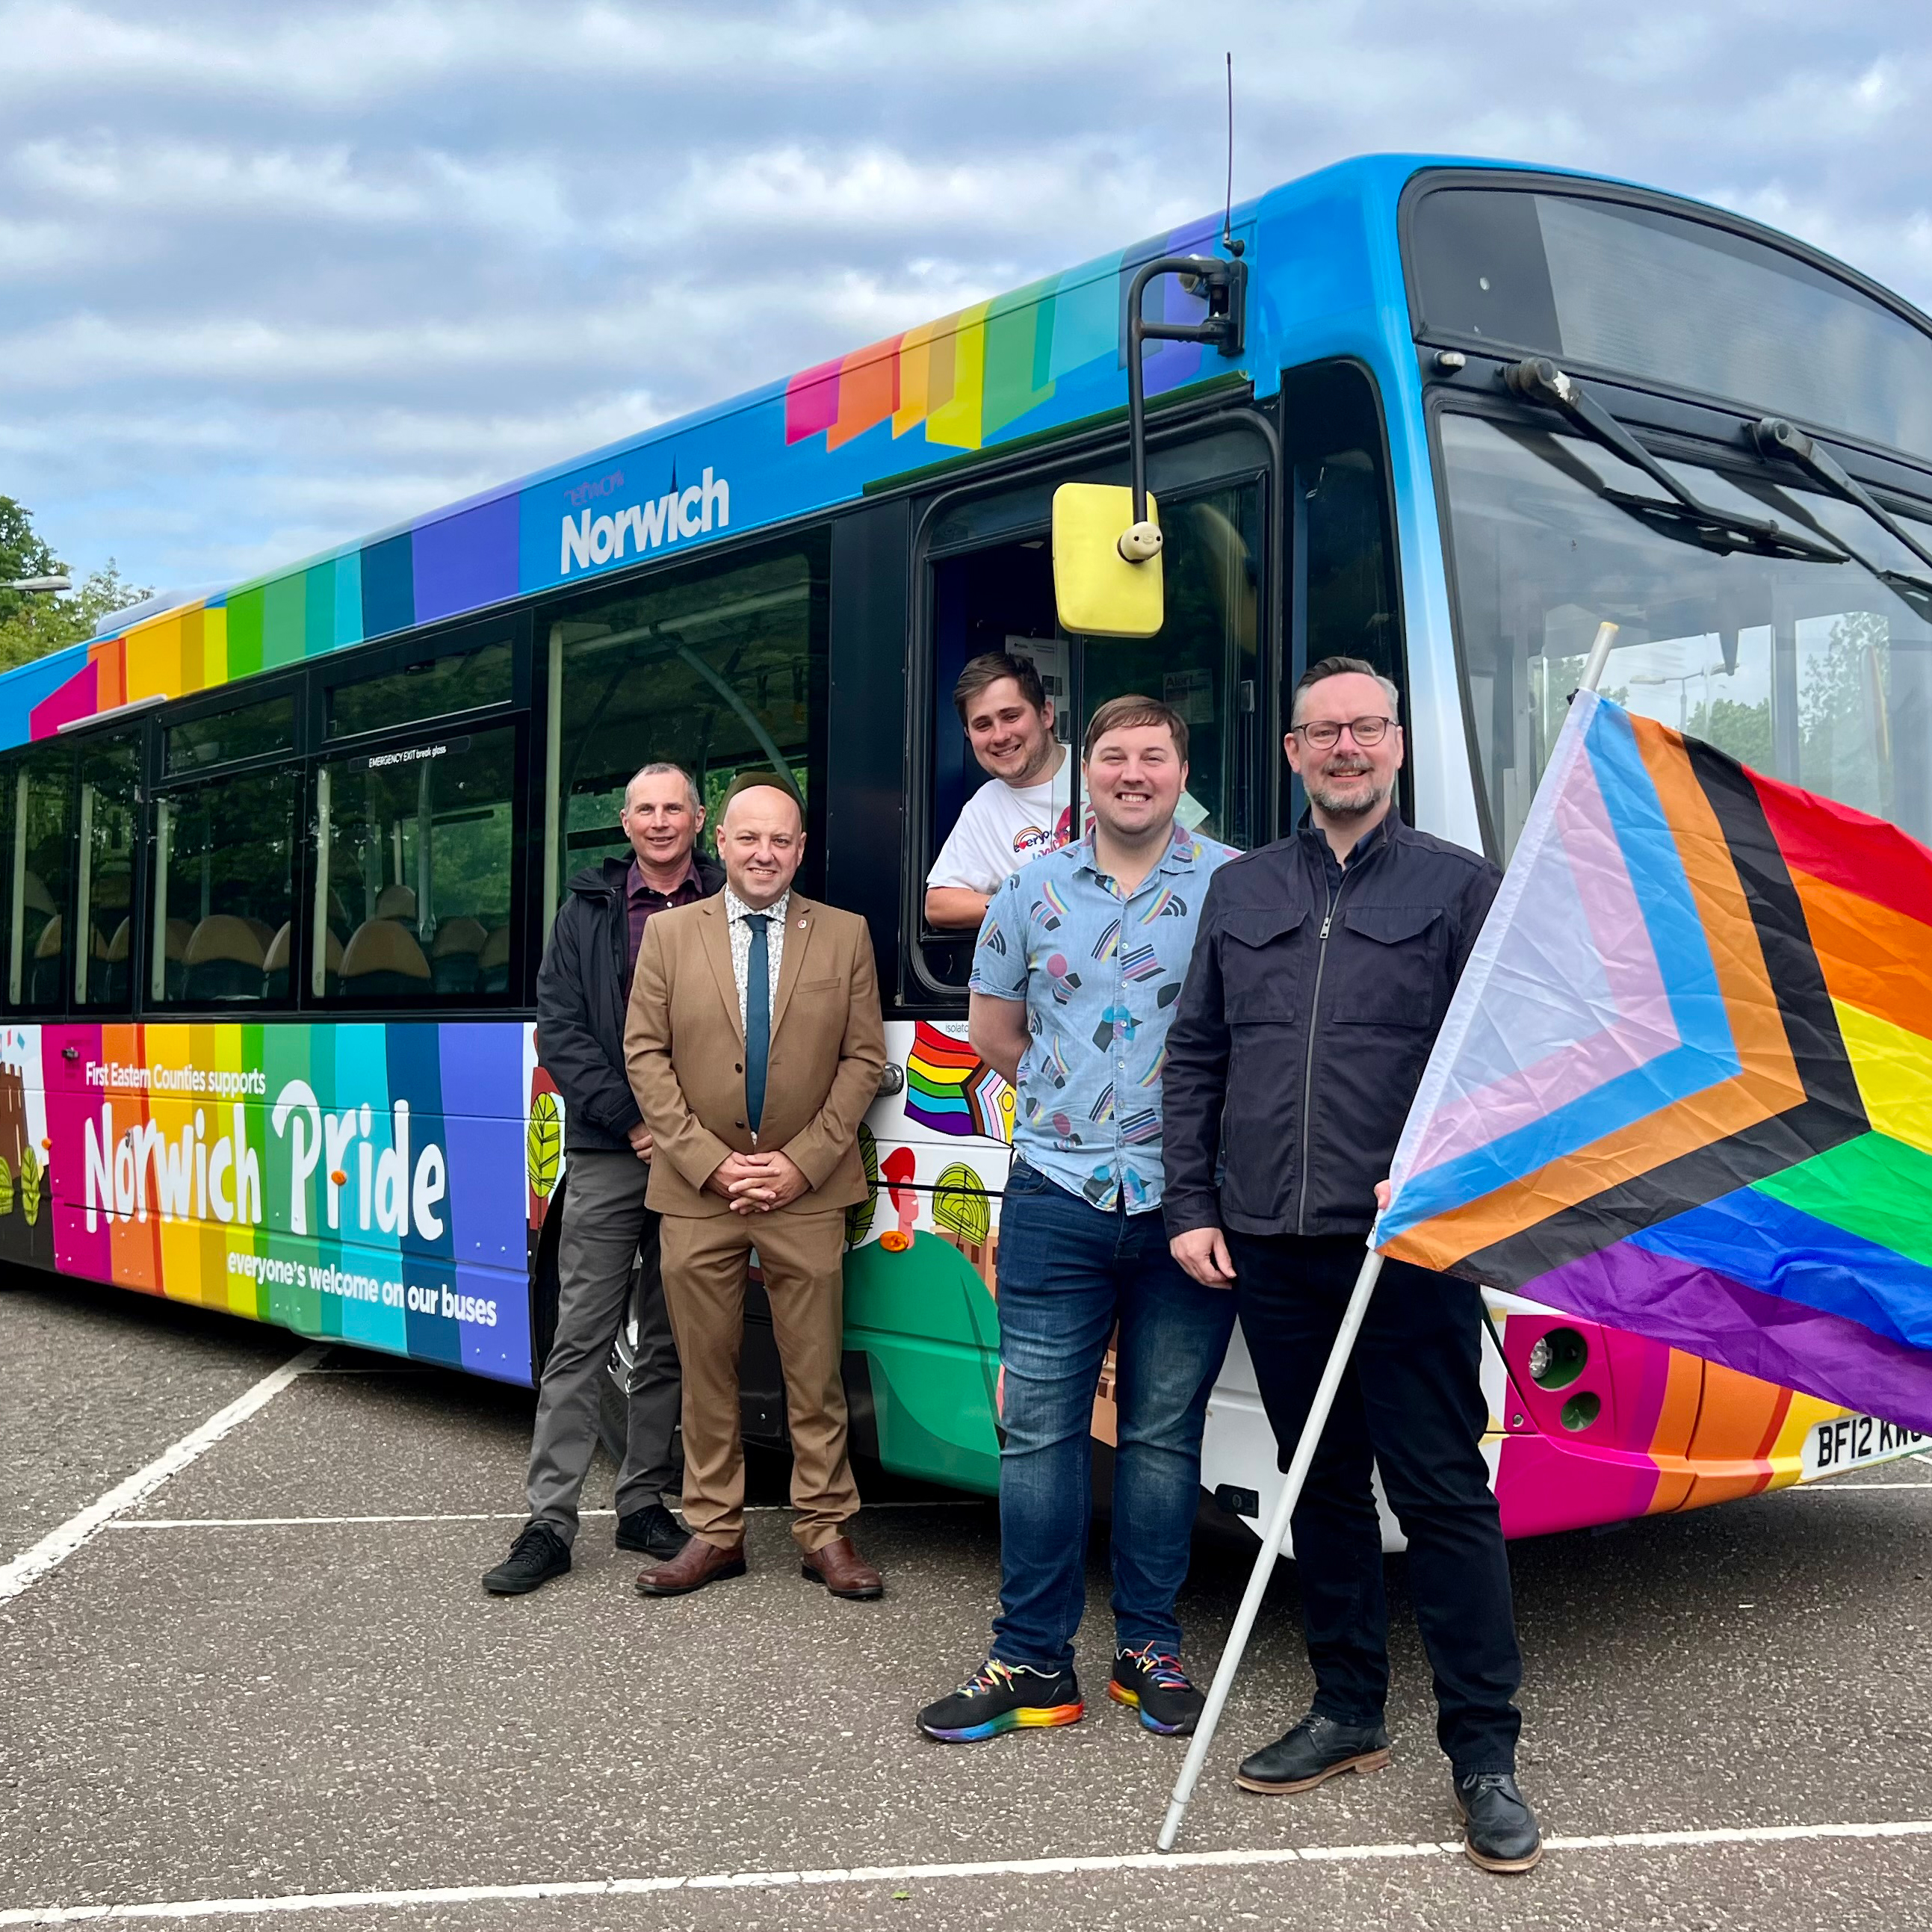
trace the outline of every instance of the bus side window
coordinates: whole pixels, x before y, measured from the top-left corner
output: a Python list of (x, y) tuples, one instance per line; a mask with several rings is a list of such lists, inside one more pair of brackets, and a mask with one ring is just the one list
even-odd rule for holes
[[(1148, 639), (1072, 638), (1058, 631), (1050, 548), (1042, 538), (1026, 536), (935, 559), (931, 569), (932, 664), (926, 818), (928, 842), (920, 876), (921, 960), (932, 986), (962, 992), (970, 976), (978, 922), (940, 925), (928, 883), (984, 892), (1070, 831), (1071, 778), (1088, 718), (1106, 700), (1132, 692), (1172, 705), (1188, 728), (1190, 774), (1177, 817), (1190, 831), (1244, 848), (1255, 838), (1248, 718), (1256, 686), (1263, 562), (1264, 489), (1258, 478), (1171, 490), (1160, 499), (1165, 538), (1166, 616), (1162, 630)], [(1058, 770), (1024, 788), (1027, 812), (985, 812), (985, 820), (1011, 819), (1011, 847), (976, 840), (972, 859), (985, 868), (970, 878), (932, 877), (968, 800), (1001, 778), (980, 765), (954, 705), (955, 681), (973, 659), (995, 651), (1031, 662), (1055, 711), (1054, 735), (1062, 750)]]
[(387, 1006), (397, 1002), (467, 1005), (502, 1001), (512, 991), (513, 888), (518, 730), (513, 726), (330, 760), (316, 767), (315, 891), (308, 946), (309, 994), (315, 1000)]
[(814, 892), (823, 875), (824, 755), (830, 542), (822, 530), (728, 560), (652, 572), (627, 586), (573, 602), (539, 621), (549, 640), (544, 924), (546, 932), (573, 875), (632, 855), (619, 819), (628, 780), (647, 763), (674, 763), (692, 776), (708, 817), (698, 850), (712, 854), (722, 794), (741, 771), (776, 770), (788, 776), (808, 805), (808, 838), (800, 887)]
[(286, 1006), (291, 1004), (289, 964), (294, 906), (293, 860), (298, 776), (286, 767), (198, 779), (163, 790), (155, 801), (147, 1000), (155, 1006)]
[(68, 746), (30, 753), (7, 764), (5, 892), (6, 1004), (10, 1011), (46, 1012), (64, 1007), (70, 988), (66, 914), (74, 867), (70, 838), (74, 759)]
[(76, 1008), (103, 1007), (124, 1012), (131, 1009), (130, 966), (134, 940), (133, 892), (138, 808), (136, 795), (140, 764), (139, 740), (124, 736), (104, 741), (90, 740), (80, 748), (76, 845), (79, 860), (75, 891), (73, 1003)]
[[(1284, 708), (1295, 680), (1310, 664), (1335, 655), (1362, 658), (1406, 692), (1406, 656), (1392, 520), (1387, 446), (1372, 380), (1363, 366), (1339, 360), (1288, 370), (1282, 382), (1286, 466), (1288, 471), (1289, 662), (1283, 680)], [(1412, 817), (1412, 773), (1406, 766), (1399, 781), (1398, 805)], [(1297, 781), (1283, 831), (1300, 815), (1301, 796)], [(1278, 720), (1277, 739), (1288, 721)]]

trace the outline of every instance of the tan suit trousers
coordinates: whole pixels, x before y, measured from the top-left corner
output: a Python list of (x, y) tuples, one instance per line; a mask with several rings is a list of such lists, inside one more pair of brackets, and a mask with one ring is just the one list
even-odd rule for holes
[(683, 1368), (684, 1514), (694, 1534), (720, 1546), (736, 1546), (744, 1538), (744, 1470), (739, 1377), (749, 1254), (758, 1249), (785, 1384), (793, 1454), (794, 1536), (805, 1552), (814, 1551), (842, 1534), (860, 1505), (848, 1455), (848, 1417), (841, 1373), (844, 1210), (663, 1216), (660, 1226), (664, 1291)]

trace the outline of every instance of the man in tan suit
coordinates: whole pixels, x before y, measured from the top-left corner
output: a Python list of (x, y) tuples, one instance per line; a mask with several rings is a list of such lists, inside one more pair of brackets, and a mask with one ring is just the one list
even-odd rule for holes
[(791, 891), (806, 840), (797, 796), (772, 774), (742, 776), (727, 794), (717, 842), (728, 883), (721, 895), (656, 916), (646, 925), (631, 992), (625, 1042), (628, 1078), (656, 1148), (647, 1201), (659, 1214), (664, 1294), (684, 1370), (685, 1517), (694, 1535), (679, 1556), (640, 1574), (637, 1588), (647, 1596), (681, 1594), (744, 1572), (743, 1466), (738, 1376), (748, 1258), (758, 1250), (784, 1378), (794, 1461), (791, 1492), (804, 1574), (843, 1598), (877, 1598), (884, 1584), (856, 1550), (844, 1527), (860, 1504), (848, 1459), (848, 1419), (841, 1376), (844, 1210), (866, 1193), (856, 1136), (886, 1060), (870, 936), (863, 920)]

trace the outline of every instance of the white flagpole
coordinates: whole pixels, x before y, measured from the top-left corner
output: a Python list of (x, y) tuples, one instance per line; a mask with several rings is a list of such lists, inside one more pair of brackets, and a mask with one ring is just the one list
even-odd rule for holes
[(1180, 1772), (1176, 1781), (1156, 1845), (1162, 1852), (1172, 1850), (1282, 1544), (1382, 1264), (1381, 1253), (1367, 1251), (1310, 1410)]
[[(1324, 1430), (1382, 1265), (1382, 1255), (1371, 1248), (1366, 1254), (1288, 1471), (1179, 1775), (1156, 1842), (1160, 1851), (1172, 1851), (1213, 1739)], [(1602, 677), (1618, 626), (1606, 620), (1598, 627), (1579, 689), (1595, 691)]]

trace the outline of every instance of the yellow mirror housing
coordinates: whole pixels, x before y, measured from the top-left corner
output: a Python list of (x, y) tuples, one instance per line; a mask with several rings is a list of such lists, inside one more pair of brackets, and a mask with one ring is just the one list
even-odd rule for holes
[[(1058, 487), (1052, 501), (1052, 556), (1056, 602), (1060, 627), (1072, 634), (1144, 638), (1160, 631), (1165, 618), (1157, 505), (1150, 493), (1144, 524), (1135, 524), (1132, 490), (1126, 486), (1070, 483)], [(1127, 556), (1137, 552), (1144, 560), (1130, 562)]]

